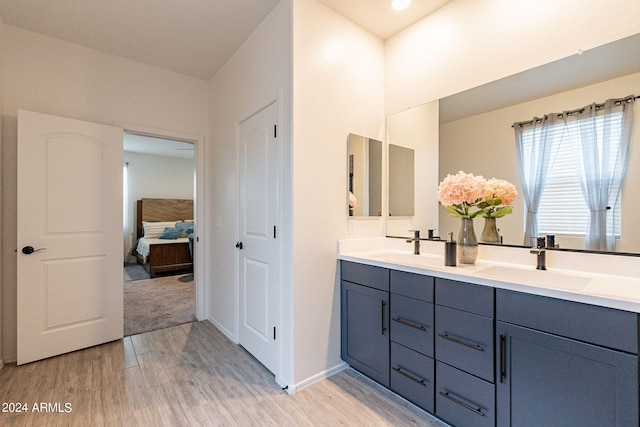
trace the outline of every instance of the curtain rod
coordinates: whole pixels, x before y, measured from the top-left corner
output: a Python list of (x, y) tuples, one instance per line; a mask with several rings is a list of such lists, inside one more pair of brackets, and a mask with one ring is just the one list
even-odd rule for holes
[[(511, 127), (519, 126), (521, 127), (533, 124), (537, 122), (540, 122), (544, 119), (535, 118), (532, 120), (514, 123)], [(616, 105), (619, 105), (623, 102), (630, 102), (634, 100), (640, 99), (640, 96), (635, 96), (631, 95), (626, 97), (617, 99), (616, 101)], [(558, 118), (562, 118), (564, 114), (569, 115), (577, 113), (581, 113), (585, 111), (587, 107), (574, 110), (566, 111), (562, 113), (557, 113), (556, 116)], [(596, 111), (601, 108), (604, 107), (605, 103), (599, 103), (595, 104)]]

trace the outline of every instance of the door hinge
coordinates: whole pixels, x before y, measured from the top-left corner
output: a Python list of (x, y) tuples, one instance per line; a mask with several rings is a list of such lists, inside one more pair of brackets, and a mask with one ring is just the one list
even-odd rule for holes
[(273, 339), (276, 340), (276, 327), (273, 327)]
[(277, 125), (274, 125), (274, 138), (277, 138)]
[(277, 235), (276, 228), (275, 224), (273, 227), (273, 238), (275, 239)]

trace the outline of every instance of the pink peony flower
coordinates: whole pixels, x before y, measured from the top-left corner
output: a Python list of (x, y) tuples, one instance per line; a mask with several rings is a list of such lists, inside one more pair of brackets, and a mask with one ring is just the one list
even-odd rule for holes
[(456, 175), (447, 175), (439, 186), (437, 194), (438, 199), (443, 206), (448, 206), (468, 204), (471, 205), (477, 203), (480, 198), (482, 198), (486, 181), (482, 176), (475, 176), (472, 174), (467, 174), (460, 170)]
[(494, 178), (490, 178), (486, 183), (483, 195), (483, 200), (492, 199), (501, 199), (500, 206), (509, 205), (514, 201), (518, 194), (515, 186), (508, 181)]

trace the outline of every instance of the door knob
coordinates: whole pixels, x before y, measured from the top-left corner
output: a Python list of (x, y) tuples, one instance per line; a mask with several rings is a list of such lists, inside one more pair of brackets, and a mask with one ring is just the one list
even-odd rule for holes
[(46, 250), (46, 248), (42, 248), (36, 249), (35, 250), (33, 246), (26, 246), (22, 248), (22, 253), (26, 255), (32, 254), (32, 253), (41, 251)]
[(242, 249), (243, 249), (243, 243), (241, 242), (237, 242), (235, 246), (237, 247), (235, 248)]

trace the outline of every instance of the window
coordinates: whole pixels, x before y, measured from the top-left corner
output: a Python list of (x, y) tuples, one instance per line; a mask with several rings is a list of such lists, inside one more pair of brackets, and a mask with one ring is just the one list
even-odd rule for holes
[[(583, 172), (584, 164), (582, 159), (580, 127), (582, 120), (592, 120), (588, 118), (555, 124), (547, 129), (547, 142), (552, 146), (546, 180), (540, 201), (537, 217), (539, 234), (558, 234), (584, 236), (587, 231), (590, 213), (581, 184), (581, 175), (589, 176)], [(597, 134), (598, 154), (597, 158), (599, 170), (612, 169), (618, 159), (617, 155), (621, 140), (623, 112), (595, 116), (595, 127)], [(534, 127), (522, 131), (521, 139), (523, 148), (525, 166), (533, 163), (529, 157), (537, 152), (530, 145), (538, 143)], [(608, 228), (615, 224), (614, 234), (619, 237), (621, 225), (620, 199), (613, 200), (614, 206), (608, 206), (608, 210), (614, 215), (607, 215)], [(604, 130), (606, 126), (609, 142), (606, 146), (609, 153), (603, 153)], [(609, 162), (603, 166), (602, 162)]]

